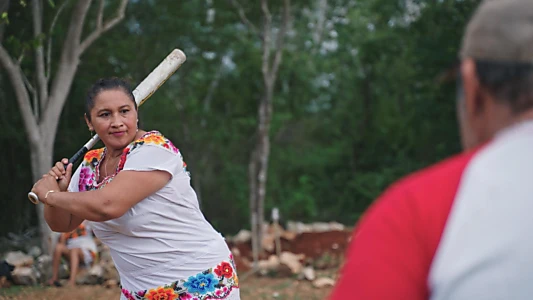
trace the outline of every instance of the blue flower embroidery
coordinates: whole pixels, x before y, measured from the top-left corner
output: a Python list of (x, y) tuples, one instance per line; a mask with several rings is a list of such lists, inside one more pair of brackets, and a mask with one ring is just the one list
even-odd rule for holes
[(203, 294), (215, 291), (215, 287), (218, 281), (212, 273), (204, 274), (201, 273), (195, 276), (190, 276), (187, 282), (184, 283), (184, 286), (187, 288), (189, 293), (196, 293)]

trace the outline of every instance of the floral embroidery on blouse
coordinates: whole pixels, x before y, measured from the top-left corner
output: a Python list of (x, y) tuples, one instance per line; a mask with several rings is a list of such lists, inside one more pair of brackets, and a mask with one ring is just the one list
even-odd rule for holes
[(236, 267), (232, 256), (230, 253), (229, 262), (224, 261), (215, 267), (209, 269), (190, 277), (185, 280), (178, 280), (170, 284), (151, 289), (138, 291), (136, 292), (122, 289), (123, 295), (129, 300), (163, 299), (180, 300), (196, 300), (219, 299), (224, 299), (231, 294), (232, 290), (239, 287), (239, 283), (236, 271)]
[(86, 153), (83, 160), (81, 164), (80, 172), (79, 185), (79, 191), (86, 191), (91, 189), (96, 183), (96, 178), (94, 170), (97, 168), (104, 152), (104, 148), (99, 148), (101, 149), (92, 150)]
[[(99, 176), (99, 167), (100, 163), (106, 155), (107, 149), (103, 148), (92, 150), (86, 153), (80, 167), (80, 175), (78, 187), (80, 191), (87, 191), (101, 188), (111, 181), (117, 173), (123, 169), (128, 155), (141, 146), (145, 144), (150, 144), (160, 146), (177, 154), (182, 158), (179, 150), (170, 140), (166, 138), (158, 131), (149, 131), (140, 138), (132, 142), (124, 149), (120, 160), (116, 170), (112, 175), (105, 178), (99, 183), (97, 183), (97, 179)], [(186, 163), (183, 162), (184, 171), (187, 172)]]

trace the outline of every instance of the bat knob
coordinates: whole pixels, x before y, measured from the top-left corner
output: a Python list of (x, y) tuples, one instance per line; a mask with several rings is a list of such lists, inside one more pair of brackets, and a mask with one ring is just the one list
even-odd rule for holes
[(37, 204), (39, 203), (39, 199), (37, 195), (33, 192), (29, 192), (28, 194), (28, 198), (33, 204)]

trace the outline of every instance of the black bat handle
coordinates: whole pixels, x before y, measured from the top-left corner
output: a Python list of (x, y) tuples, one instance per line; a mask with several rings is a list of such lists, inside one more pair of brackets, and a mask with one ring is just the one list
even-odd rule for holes
[(67, 166), (72, 163), (73, 165), (77, 163), (80, 159), (84, 157), (84, 156), (88, 151), (89, 149), (84, 146), (84, 147), (81, 148), (71, 157), (66, 165), (64, 165), (65, 171), (67, 167)]
[[(65, 171), (69, 163), (75, 164), (78, 160), (79, 160), (84, 157), (84, 155), (89, 151), (89, 147), (84, 146), (78, 150), (69, 160), (68, 164), (64, 165)], [(39, 199), (37, 195), (35, 193), (31, 192), (29, 193), (28, 194), (28, 198), (32, 203), (37, 204), (39, 203)]]

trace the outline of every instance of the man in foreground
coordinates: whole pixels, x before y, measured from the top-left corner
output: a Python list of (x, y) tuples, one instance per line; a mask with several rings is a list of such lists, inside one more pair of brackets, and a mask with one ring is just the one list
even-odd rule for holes
[(464, 153), (411, 175), (392, 185), (369, 209), (356, 227), (345, 265), (330, 299), (460, 300), (531, 299), (533, 292), (533, 241), (531, 237), (533, 202), (533, 0), (493, 0), (482, 2), (468, 24), (460, 51), (461, 63), (459, 70), (457, 108)]

